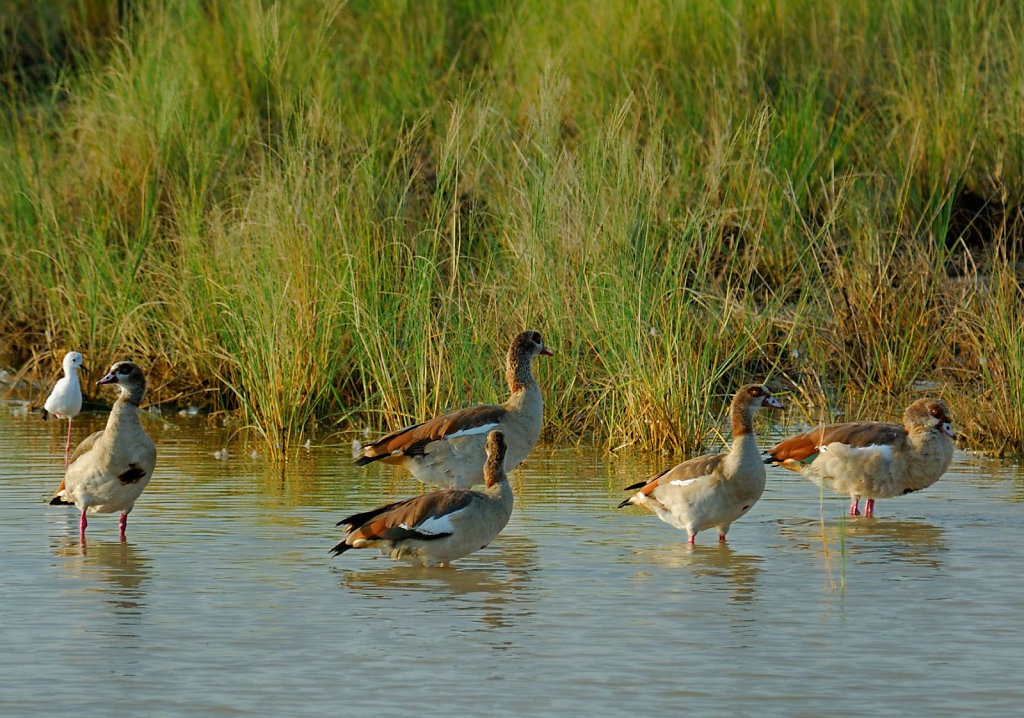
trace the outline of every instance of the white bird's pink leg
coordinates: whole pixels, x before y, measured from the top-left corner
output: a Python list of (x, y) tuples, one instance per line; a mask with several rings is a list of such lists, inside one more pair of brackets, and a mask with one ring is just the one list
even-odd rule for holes
[(688, 542), (690, 545), (694, 545), (695, 541), (695, 535), (690, 535), (688, 541)]
[(81, 514), (80, 525), (80, 537), (83, 542), (85, 539), (85, 534), (88, 523), (87, 521), (85, 508), (84, 507)]
[(864, 513), (865, 517), (873, 517), (873, 513), (874, 499), (866, 499), (865, 507), (865, 511)]
[(721, 533), (719, 533), (719, 541), (722, 542), (726, 541), (726, 535)]
[(69, 451), (70, 444), (71, 430), (72, 419), (68, 418), (68, 429), (66, 442), (65, 453), (65, 471), (68, 467)]
[(849, 511), (849, 515), (854, 516), (860, 516), (859, 503), (859, 499), (855, 497), (851, 498), (851, 503)]
[(127, 520), (127, 513), (121, 513), (119, 521), (119, 538), (122, 542), (126, 540), (126, 535), (125, 535)]

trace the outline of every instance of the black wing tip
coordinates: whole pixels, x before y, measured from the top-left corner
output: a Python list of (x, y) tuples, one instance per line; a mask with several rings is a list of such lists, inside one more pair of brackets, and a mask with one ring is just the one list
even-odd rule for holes
[(645, 480), (623, 488), (622, 491), (629, 491), (638, 490), (646, 485), (649, 482)]
[(354, 547), (349, 545), (342, 541), (329, 550), (329, 552), (333, 558), (334, 557), (339, 556)]
[(63, 497), (57, 496), (53, 496), (47, 503), (51, 505), (69, 506), (74, 505), (72, 502), (66, 501)]
[(361, 466), (383, 459), (388, 458), (391, 454), (384, 453), (370, 456), (372, 455), (361, 455), (355, 459), (354, 465)]

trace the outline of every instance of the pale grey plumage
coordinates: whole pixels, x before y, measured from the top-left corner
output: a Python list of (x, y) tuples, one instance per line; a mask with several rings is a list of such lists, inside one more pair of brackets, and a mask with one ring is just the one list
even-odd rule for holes
[(145, 378), (141, 370), (130, 362), (118, 362), (113, 365), (109, 373), (97, 383), (118, 385), (121, 393), (112, 408), (104, 429), (91, 435), (77, 448), (60, 487), (55, 494), (53, 503), (72, 503), (82, 511), (81, 533), (84, 538), (86, 513), (100, 513), (121, 512), (121, 533), (123, 538), (126, 517), (152, 477), (156, 459), (156, 447), (139, 422), (138, 407), (145, 393)]

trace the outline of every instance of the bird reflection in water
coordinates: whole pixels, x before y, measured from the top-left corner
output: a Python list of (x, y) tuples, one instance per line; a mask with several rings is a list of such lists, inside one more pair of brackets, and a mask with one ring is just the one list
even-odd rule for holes
[[(489, 630), (510, 627), (518, 617), (532, 614), (529, 610), (511, 610), (514, 604), (529, 603), (536, 600), (536, 591), (532, 585), (532, 577), (537, 568), (537, 543), (525, 536), (510, 536), (502, 534), (488, 549), (457, 561), (450, 567), (426, 567), (398, 562), (360, 560), (360, 568), (345, 568), (342, 564), (332, 568), (342, 573), (342, 587), (375, 600), (399, 599), (414, 594), (425, 594), (428, 602), (445, 602), (460, 611), (463, 606), (475, 614), (483, 627)], [(371, 566), (364, 571), (361, 566)]]
[(63, 539), (55, 547), (55, 555), (64, 559), (58, 565), (63, 576), (81, 581), (86, 584), (80, 592), (101, 595), (121, 612), (136, 612), (144, 605), (145, 591), (144, 585), (150, 575), (150, 561), (143, 552), (128, 541), (96, 541), (82, 542), (76, 537)]
[(656, 564), (671, 569), (686, 569), (696, 578), (706, 581), (705, 585), (711, 587), (714, 579), (722, 579), (731, 593), (731, 601), (739, 603), (749, 602), (757, 599), (757, 580), (763, 560), (761, 556), (736, 552), (726, 541), (713, 544), (689, 544), (685, 542), (669, 543), (635, 551), (630, 559), (635, 563)]

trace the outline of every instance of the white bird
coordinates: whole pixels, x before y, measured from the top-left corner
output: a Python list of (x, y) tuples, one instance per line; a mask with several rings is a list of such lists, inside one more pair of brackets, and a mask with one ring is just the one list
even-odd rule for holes
[(49, 414), (61, 419), (68, 419), (68, 428), (65, 451), (65, 470), (68, 467), (72, 419), (80, 412), (82, 404), (82, 396), (78, 372), (79, 368), (84, 370), (83, 364), (84, 358), (82, 354), (76, 351), (71, 351), (66, 354), (63, 359), (64, 376), (60, 379), (56, 383), (44, 404), (44, 419)]
[(64, 479), (50, 504), (73, 504), (81, 510), (80, 537), (84, 543), (87, 524), (86, 513), (110, 513), (120, 511), (119, 536), (124, 541), (128, 514), (152, 477), (156, 459), (156, 447), (139, 422), (138, 407), (145, 393), (146, 381), (141, 369), (131, 362), (123, 361), (114, 364), (109, 373), (96, 383), (101, 384), (116, 384), (121, 392), (111, 411), (105, 429), (94, 433), (76, 447)]
[(629, 486), (625, 490), (640, 490), (620, 504), (620, 508), (631, 504), (643, 506), (656, 514), (661, 520), (687, 532), (689, 543), (694, 544), (696, 533), (705, 528), (718, 527), (720, 541), (724, 541), (731, 523), (748, 512), (759, 499), (765, 487), (766, 473), (760, 458), (753, 430), (753, 416), (761, 408), (784, 409), (765, 384), (750, 384), (739, 389), (732, 400), (730, 411), (733, 439), (730, 452), (695, 457), (645, 481)]
[(483, 468), (486, 488), (482, 491), (451, 489), (436, 491), (347, 517), (337, 524), (346, 526), (345, 537), (331, 551), (336, 556), (349, 550), (376, 546), (392, 558), (421, 563), (426, 566), (447, 565), (453, 560), (467, 555), (488, 545), (507, 524), (513, 508), (514, 496), (504, 469), (506, 445), (502, 431), (491, 431), (486, 438), (486, 459)]

